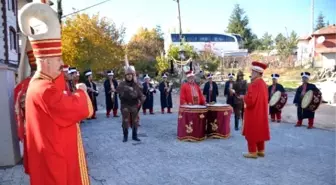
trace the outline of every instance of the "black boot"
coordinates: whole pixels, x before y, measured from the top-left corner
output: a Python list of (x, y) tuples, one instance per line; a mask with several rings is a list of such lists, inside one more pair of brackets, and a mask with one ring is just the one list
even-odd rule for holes
[(132, 139), (135, 141), (142, 141), (138, 138), (137, 133), (137, 128), (135, 127), (133, 127), (132, 132)]
[(237, 117), (235, 117), (235, 130), (238, 131), (239, 129), (239, 118)]
[(123, 134), (124, 138), (123, 136), (123, 142), (127, 142), (128, 138), (128, 129), (127, 128), (123, 128)]

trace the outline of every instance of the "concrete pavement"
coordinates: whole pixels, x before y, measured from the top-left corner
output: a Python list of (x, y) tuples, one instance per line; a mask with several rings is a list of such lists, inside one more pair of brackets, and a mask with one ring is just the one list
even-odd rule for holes
[[(271, 139), (266, 145), (266, 157), (257, 159), (246, 159), (242, 157), (242, 153), (247, 151), (246, 142), (239, 132), (233, 130), (231, 125), (232, 134), (230, 138), (225, 140), (206, 140), (202, 142), (194, 143), (181, 142), (176, 139), (177, 119), (177, 114), (159, 114), (160, 108), (158, 102), (158, 96), (155, 96), (156, 115), (141, 115), (141, 126), (139, 130), (139, 135), (143, 142), (137, 143), (132, 141), (122, 144), (121, 118), (105, 118), (103, 106), (100, 109), (97, 120), (87, 121), (81, 125), (83, 138), (87, 155), (90, 176), (92, 185), (199, 185), (203, 184), (214, 185), (232, 184), (241, 185), (335, 185), (335, 132), (327, 130), (316, 129), (308, 130), (304, 128), (294, 128), (292, 124), (271, 123)], [(24, 175), (22, 166), (18, 165), (12, 168), (0, 170), (0, 185), (28, 185), (28, 177)], [(101, 94), (99, 102), (103, 100)]]

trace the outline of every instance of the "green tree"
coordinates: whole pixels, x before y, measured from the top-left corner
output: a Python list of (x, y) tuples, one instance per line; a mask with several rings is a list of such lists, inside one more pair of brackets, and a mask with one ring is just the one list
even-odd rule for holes
[(202, 51), (198, 56), (196, 60), (196, 62), (198, 62), (203, 70), (206, 72), (213, 72), (217, 71), (220, 63), (220, 59), (216, 56), (211, 47), (204, 47), (203, 53)]
[(164, 40), (162, 31), (160, 26), (156, 26), (156, 28), (152, 29), (143, 28), (143, 27), (139, 28), (138, 32), (132, 37), (130, 41), (127, 45), (127, 51), (129, 60), (134, 64), (137, 70), (142, 73), (146, 73), (153, 77), (154, 77), (158, 69), (163, 71), (164, 65), (157, 65), (157, 60), (159, 56), (163, 55), (164, 49)]
[(290, 56), (291, 56), (296, 48), (297, 48), (298, 38), (297, 34), (296, 34), (293, 30), (288, 38), (284, 37), (281, 33), (276, 36), (275, 41), (276, 45), (276, 49), (280, 58), (281, 61), (287, 61), (289, 57)]
[(180, 60), (180, 55), (179, 57), (180, 50), (184, 50), (186, 59), (187, 58), (191, 58), (190, 57), (194, 59), (197, 57), (197, 53), (194, 51), (194, 47), (189, 44), (185, 42), (182, 42), (182, 45), (170, 45), (168, 51), (168, 58), (172, 59), (173, 58), (177, 60)]
[(260, 40), (260, 46), (257, 48), (260, 50), (269, 50), (273, 49), (273, 44), (274, 42), (272, 38), (272, 35), (267, 32), (265, 33), (264, 34)]
[(114, 69), (120, 65), (124, 54), (124, 50), (122, 46), (125, 30), (122, 26), (118, 28), (112, 21), (106, 18), (99, 18), (99, 14), (91, 16), (84, 14), (78, 14), (69, 18), (68, 18), (62, 28), (62, 47), (63, 59), (65, 63), (78, 68), (82, 72), (89, 68), (96, 72), (101, 72), (108, 69)]
[(230, 17), (228, 26), (227, 27), (227, 32), (241, 35), (244, 40), (244, 47), (248, 49), (250, 52), (256, 49), (256, 45), (255, 43), (257, 39), (257, 36), (253, 34), (250, 28), (248, 27), (249, 21), (248, 17), (245, 15), (245, 11), (241, 8), (239, 4), (235, 4), (234, 9)]
[(157, 56), (160, 56), (161, 54), (164, 50), (164, 41), (162, 37), (162, 33), (160, 29), (160, 27), (158, 27), (154, 29), (149, 29), (141, 27), (136, 34), (132, 37), (127, 46), (127, 50), (128, 56), (130, 61), (137, 63), (135, 62), (155, 61)]
[(320, 29), (326, 26), (325, 21), (324, 23), (324, 18), (325, 18), (322, 12), (320, 12), (317, 18), (316, 23), (315, 31)]

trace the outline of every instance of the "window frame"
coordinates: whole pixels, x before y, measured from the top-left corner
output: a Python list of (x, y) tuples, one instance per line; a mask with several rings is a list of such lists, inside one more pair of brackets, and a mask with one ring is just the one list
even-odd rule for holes
[(12, 27), (10, 25), (9, 30), (9, 38), (10, 50), (12, 51), (16, 51), (16, 52), (18, 51), (17, 34), (16, 30)]

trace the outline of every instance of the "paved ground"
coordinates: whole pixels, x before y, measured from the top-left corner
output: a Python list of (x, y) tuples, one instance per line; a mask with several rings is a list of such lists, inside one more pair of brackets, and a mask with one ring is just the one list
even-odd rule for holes
[[(177, 114), (161, 114), (141, 116), (141, 127), (139, 131), (142, 141), (139, 145), (134, 142), (122, 143), (120, 118), (106, 118), (101, 111), (97, 121), (86, 121), (82, 126), (83, 137), (88, 160), (92, 185), (199, 185), (203, 184), (216, 185), (230, 184), (239, 185), (335, 185), (335, 132), (331, 131), (318, 129), (308, 130), (304, 127), (295, 129), (292, 124), (271, 124), (271, 141), (266, 144), (266, 157), (258, 159), (244, 159), (241, 153), (246, 151), (246, 143), (240, 132), (232, 131), (232, 137), (225, 140), (208, 140), (197, 143), (180, 142), (176, 140)], [(12, 168), (0, 171), (0, 185), (23, 185), (28, 184), (28, 179), (23, 173), (22, 166), (18, 165)], [(159, 110), (158, 104), (155, 109)]]

